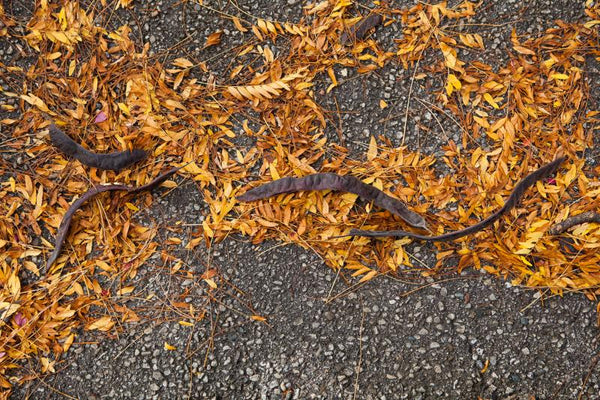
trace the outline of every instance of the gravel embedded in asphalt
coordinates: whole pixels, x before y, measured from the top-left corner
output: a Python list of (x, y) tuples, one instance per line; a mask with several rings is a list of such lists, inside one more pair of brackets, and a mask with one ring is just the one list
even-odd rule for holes
[[(72, 349), (57, 366), (58, 373), (17, 389), (11, 398), (60, 399), (71, 397), (94, 399), (229, 399), (349, 399), (478, 399), (553, 399), (596, 398), (600, 392), (600, 367), (592, 363), (600, 348), (595, 305), (580, 294), (546, 298), (474, 270), (420, 287), (381, 276), (351, 291), (346, 284), (357, 282), (326, 267), (317, 255), (295, 246), (271, 242), (252, 246), (248, 238), (234, 237), (209, 249), (181, 255), (202, 272), (208, 262), (228, 279), (229, 290), (210, 306), (205, 320), (193, 327), (182, 326), (168, 307), (170, 297), (190, 289), (184, 301), (193, 304), (207, 294), (197, 282), (158, 273), (159, 258), (153, 258), (138, 278), (155, 297), (138, 305), (164, 311), (160, 316), (171, 320), (155, 325), (150, 321), (126, 327), (126, 333), (114, 339), (88, 332), (81, 334)], [(343, 110), (340, 134), (332, 128), (328, 133), (330, 141), (342, 141), (359, 155), (364, 152), (371, 134), (384, 133), (396, 144), (401, 142), (411, 72), (390, 65), (375, 74), (357, 77), (355, 70), (341, 68), (335, 73), (346, 82), (319, 101), (333, 110), (336, 98)], [(211, 55), (242, 42), (242, 36), (219, 13), (191, 2), (156, 0), (134, 5), (136, 27), (133, 33), (152, 45), (153, 52), (175, 58), (178, 54), (167, 49), (183, 41), (182, 50), (210, 60), (214, 68), (224, 61)], [(493, 65), (505, 62), (512, 27), (522, 34), (536, 34), (553, 25), (553, 20), (574, 21), (582, 17), (582, 7), (571, 1), (534, 0), (527, 2), (488, 0), (473, 20), (488, 46), (487, 51), (464, 55)], [(434, 102), (430, 89), (415, 85), (408, 115), (407, 146), (434, 155), (450, 137), (458, 141), (460, 132), (451, 122), (442, 120), (443, 134), (425, 101)], [(202, 195), (191, 185), (184, 185), (161, 199), (157, 194), (152, 208), (139, 217), (150, 225), (182, 214), (187, 224), (197, 224), (203, 217)], [(245, 12), (258, 17), (293, 21), (301, 17), (303, 1), (289, 0), (277, 4), (262, 0), (241, 2), (203, 1), (206, 6), (235, 15)], [(435, 262), (435, 246), (416, 243), (410, 247), (413, 256), (429, 266)], [(201, 50), (205, 38), (218, 29), (224, 30), (222, 46)], [(377, 31), (376, 39), (389, 44), (398, 33), (389, 27)], [(0, 58), (10, 62), (15, 50), (10, 42), (0, 43)], [(26, 14), (34, 5), (16, 2), (6, 10)], [(115, 26), (127, 22), (129, 11), (115, 14)], [(248, 314), (264, 315), (266, 323), (250, 320)], [(380, 110), (380, 97), (392, 104), (391, 109)], [(598, 64), (591, 63), (590, 76), (598, 78)], [(592, 101), (598, 104), (598, 87), (592, 84)], [(590, 163), (598, 162), (598, 151), (587, 154)], [(179, 236), (186, 243), (191, 228)], [(164, 350), (165, 342), (177, 350)], [(424, 132), (415, 121), (430, 129)], [(413, 2), (395, 2), (396, 7)]]

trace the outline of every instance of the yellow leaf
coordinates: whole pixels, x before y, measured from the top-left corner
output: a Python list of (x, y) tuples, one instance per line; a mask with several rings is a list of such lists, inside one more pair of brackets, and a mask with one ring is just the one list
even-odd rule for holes
[(164, 103), (169, 109), (173, 110), (178, 108), (184, 110), (186, 109), (184, 105), (178, 101), (170, 99), (166, 99)]
[(567, 172), (564, 177), (564, 182), (565, 186), (569, 186), (575, 179), (577, 175), (577, 168), (575, 164), (572, 164)]
[(531, 267), (532, 265), (525, 257), (521, 256), (519, 257), (524, 264)]
[(269, 163), (269, 169), (272, 180), (275, 180), (280, 179), (280, 176), (276, 168), (276, 162), (271, 162), (273, 163)]
[(210, 238), (214, 237), (214, 232), (210, 227), (208, 224), (207, 220), (204, 220), (202, 223), (203, 230), (206, 235)]
[(16, 274), (12, 273), (9, 277), (7, 283), (6, 281), (6, 285), (10, 293), (14, 298), (18, 298), (21, 291), (21, 286), (19, 278)]
[(132, 204), (133, 203), (127, 202), (125, 204), (126, 207), (135, 212), (139, 211), (139, 208)]
[(453, 69), (456, 65), (457, 60), (456, 55), (456, 51), (445, 43), (440, 41), (439, 45), (445, 58), (445, 63), (447, 67)]
[(499, 108), (498, 104), (494, 101), (494, 99), (489, 93), (485, 93), (483, 96), (486, 101), (496, 109), (500, 109)]
[(5, 320), (17, 311), (21, 306), (20, 304), (7, 302), (3, 301), (0, 301), (0, 314)]
[(172, 351), (177, 350), (177, 347), (171, 345), (165, 341), (164, 344), (164, 349), (168, 351)]
[(71, 346), (74, 341), (75, 335), (76, 334), (71, 333), (65, 340), (62, 347), (63, 351), (63, 352), (67, 352)]
[(558, 61), (553, 57), (550, 58), (545, 60), (542, 63), (545, 67), (549, 69), (550, 68)]
[(190, 173), (194, 175), (194, 180), (204, 182), (210, 183), (214, 183), (215, 179), (212, 173), (206, 170), (199, 167), (195, 162), (191, 162), (181, 169), (184, 171)]
[(51, 361), (46, 357), (41, 357), (40, 359), (42, 366), (42, 368), (41, 369), (43, 373), (49, 372), (51, 373), (55, 373), (55, 369), (54, 367), (55, 361)]
[(209, 278), (204, 279), (204, 280), (211, 288), (216, 289), (218, 288), (217, 284), (215, 283), (213, 279)]
[(177, 58), (173, 61), (173, 65), (183, 68), (192, 68), (194, 65), (195, 64), (185, 58)]
[(209, 35), (205, 43), (205, 48), (208, 47), (212, 46), (217, 45), (221, 42), (221, 37), (223, 33), (223, 31), (217, 31)]
[(556, 74), (551, 74), (550, 77), (551, 79), (560, 80), (566, 80), (570, 77), (568, 75), (561, 73), (554, 73)]
[(165, 240), (165, 244), (177, 244), (175, 245), (181, 244), (182, 240), (180, 238), (176, 237), (170, 237)]
[(267, 321), (266, 320), (266, 318), (258, 315), (252, 315), (250, 318), (253, 320), (263, 322)]
[(64, 30), (67, 28), (68, 24), (67, 16), (66, 15), (66, 10), (63, 6), (58, 14), (58, 19), (61, 25), (61, 29)]
[(535, 52), (529, 49), (519, 45), (515, 45), (513, 48), (519, 53), (529, 55), (535, 55)]
[(194, 324), (187, 321), (178, 321), (178, 323), (182, 326), (190, 327), (195, 325)]
[(236, 28), (241, 32), (246, 32), (249, 30), (243, 26), (240, 21), (239, 18), (235, 17), (232, 17), (232, 20)]
[(117, 294), (122, 296), (131, 293), (135, 288), (135, 286), (126, 286), (128, 287), (124, 287), (117, 291)]
[(104, 271), (110, 272), (115, 271), (115, 268), (111, 266), (107, 263), (104, 261), (100, 260), (96, 260), (95, 263), (98, 267)]
[(130, 112), (129, 108), (126, 104), (119, 102), (118, 105), (119, 109), (127, 116), (130, 116)]
[(28, 95), (21, 95), (20, 97), (24, 100), (30, 104), (35, 106), (44, 112), (50, 112), (50, 111), (44, 102), (38, 97), (32, 94)]
[(359, 283), (365, 282), (370, 280), (378, 274), (379, 273), (375, 270), (372, 270), (369, 272), (359, 280)]
[(258, 19), (257, 22), (258, 27), (265, 33), (268, 33), (268, 29), (266, 25), (266, 22), (262, 19)]
[(486, 129), (490, 128), (490, 126), (487, 120), (488, 119), (477, 117), (479, 116), (473, 116), (473, 119), (482, 127)]
[(330, 78), (332, 82), (328, 87), (326, 91), (326, 93), (328, 93), (334, 88), (338, 85), (338, 84), (333, 68), (328, 68), (327, 71), (328, 75)]
[(110, 316), (104, 316), (87, 325), (86, 325), (85, 329), (88, 330), (94, 330), (107, 331), (111, 329), (114, 325), (114, 322)]
[(272, 228), (275, 227), (279, 226), (279, 223), (271, 221), (266, 220), (263, 218), (258, 217), (254, 220), (256, 220), (256, 222), (263, 226)]
[(379, 102), (379, 105), (381, 109), (384, 109), (388, 107), (388, 103), (384, 100), (382, 98)]
[(68, 309), (64, 309), (56, 314), (55, 316), (56, 318), (61, 320), (72, 317), (75, 314), (76, 310), (74, 310), (67, 308)]
[(294, 86), (294, 89), (299, 91), (313, 86), (313, 83), (311, 82), (301, 82)]
[(43, 211), (43, 186), (40, 185), (38, 188), (37, 193), (35, 207), (32, 213), (32, 217), (37, 220), (39, 218)]
[(71, 42), (68, 38), (64, 32), (56, 31), (52, 33), (55, 38), (59, 41), (65, 44), (71, 44)]
[(378, 150), (377, 144), (376, 140), (374, 136), (371, 136), (370, 141), (369, 147), (367, 153), (367, 158), (370, 162), (371, 161), (376, 158)]
[(448, 77), (448, 81), (456, 90), (460, 90), (462, 87), (462, 85), (459, 79), (453, 74), (449, 74)]

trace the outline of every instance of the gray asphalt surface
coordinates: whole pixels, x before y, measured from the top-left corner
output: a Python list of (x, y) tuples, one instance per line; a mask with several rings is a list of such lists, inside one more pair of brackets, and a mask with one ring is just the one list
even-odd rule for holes
[[(351, 286), (355, 281), (326, 267), (319, 257), (296, 246), (270, 242), (257, 246), (248, 243), (248, 238), (233, 237), (209, 249), (181, 255), (202, 272), (207, 265), (218, 269), (228, 281), (219, 297), (210, 304), (205, 321), (192, 328), (179, 325), (177, 316), (169, 307), (169, 301), (186, 289), (183, 300), (201, 309), (206, 293), (200, 282), (159, 273), (160, 259), (153, 259), (138, 278), (155, 297), (139, 303), (154, 318), (126, 327), (125, 334), (112, 338), (85, 332), (57, 368), (57, 374), (16, 389), (13, 398), (52, 399), (258, 399), (478, 399), (600, 399), (600, 366), (595, 366), (600, 349), (595, 305), (581, 295), (541, 298), (538, 292), (516, 287), (475, 270), (448, 276), (438, 282), (424, 281), (417, 285), (381, 276), (360, 287)], [(134, 34), (151, 43), (156, 53), (167, 49), (192, 34), (192, 38), (167, 58), (190, 53), (201, 59), (242, 41), (242, 36), (215, 12), (190, 2), (155, 0), (137, 4), (131, 17), (128, 12), (116, 14), (115, 25), (135, 20)], [(345, 111), (341, 124), (346, 145), (362, 153), (371, 133), (385, 132), (393, 141), (398, 141), (411, 74), (390, 66), (378, 73), (349, 80), (320, 101), (327, 107), (336, 98)], [(489, 64), (505, 62), (511, 28), (534, 34), (551, 26), (556, 18), (572, 22), (582, 17), (583, 2), (536, 0), (526, 2), (493, 0), (487, 1), (473, 21), (479, 24), (488, 50), (478, 55)], [(202, 219), (202, 197), (192, 185), (183, 185), (141, 213), (140, 219), (150, 224), (175, 218), (191, 225)], [(259, 18), (294, 21), (301, 15), (302, 0), (237, 2), (205, 0), (204, 5), (237, 16), (243, 10)], [(447, 138), (410, 128), (406, 143), (427, 153), (436, 153)], [(417, 120), (435, 132), (437, 124), (423, 104), (413, 100), (409, 114), (409, 127)], [(207, 35), (218, 29), (225, 30), (222, 46), (203, 53), (199, 50)], [(434, 247), (416, 244), (410, 249), (414, 257), (427, 265), (435, 261)], [(389, 43), (398, 33), (388, 28), (377, 32), (377, 39)], [(377, 104), (382, 95), (399, 111), (390, 115)], [(414, 97), (432, 101), (427, 89), (415, 87)], [(0, 57), (10, 59), (10, 42), (0, 45)], [(267, 324), (249, 320), (249, 313), (267, 317)], [(12, 5), (25, 14), (30, 3)], [(458, 130), (447, 124), (448, 135), (458, 135)], [(185, 244), (193, 227), (180, 234)], [(176, 351), (164, 351), (165, 342), (177, 347)], [(331, 140), (340, 141), (337, 132), (330, 131)], [(598, 153), (590, 153), (590, 162), (597, 162)], [(587, 71), (597, 81), (598, 69)], [(598, 92), (595, 87), (592, 101), (598, 104)], [(356, 75), (350, 69), (338, 75)]]

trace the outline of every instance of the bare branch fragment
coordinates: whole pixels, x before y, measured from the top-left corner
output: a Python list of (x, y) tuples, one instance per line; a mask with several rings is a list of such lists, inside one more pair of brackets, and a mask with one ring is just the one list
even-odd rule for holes
[(562, 222), (554, 225), (549, 229), (548, 233), (554, 235), (558, 235), (563, 233), (574, 226), (582, 224), (591, 222), (600, 223), (600, 213), (589, 211), (568, 218)]

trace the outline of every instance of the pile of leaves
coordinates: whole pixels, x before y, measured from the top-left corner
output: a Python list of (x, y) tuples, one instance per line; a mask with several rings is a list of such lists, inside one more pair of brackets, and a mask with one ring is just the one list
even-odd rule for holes
[[(245, 34), (245, 44), (235, 49), (227, 70), (213, 71), (203, 61), (178, 58), (164, 63), (150, 52), (149, 44), (135, 43), (127, 24), (112, 31), (98, 23), (109, 9), (87, 10), (74, 1), (53, 4), (40, 0), (22, 38), (11, 33), (18, 23), (0, 8), (1, 36), (11, 36), (36, 57), (28, 67), (0, 64), (0, 75), (7, 83), (0, 94), (14, 102), (2, 104), (2, 110), (18, 116), (1, 119), (3, 138), (0, 172), (0, 332), (0, 386), (9, 390), (11, 384), (35, 377), (10, 371), (19, 365), (16, 361), (39, 355), (42, 372), (53, 371), (56, 362), (72, 345), (77, 328), (110, 331), (122, 323), (140, 320), (124, 301), (136, 291), (131, 282), (159, 247), (156, 227), (143, 226), (132, 219), (138, 210), (150, 206), (152, 195), (102, 194), (78, 211), (62, 255), (48, 272), (40, 269), (53, 247), (52, 239), (68, 206), (93, 185), (118, 182), (140, 187), (168, 168), (186, 165), (163, 187), (172, 188), (185, 181), (193, 181), (210, 210), (194, 236), (186, 243), (167, 243), (191, 250), (239, 233), (256, 244), (271, 238), (317, 251), (331, 268), (348, 270), (363, 282), (380, 273), (414, 272), (429, 276), (472, 266), (524, 286), (549, 289), (553, 294), (579, 290), (593, 300), (600, 291), (600, 224), (581, 224), (559, 237), (546, 234), (553, 225), (581, 212), (596, 211), (600, 200), (600, 167), (586, 163), (598, 124), (598, 112), (589, 108), (585, 61), (599, 57), (600, 6), (587, 2), (585, 23), (559, 23), (539, 36), (523, 39), (513, 30), (510, 60), (501, 67), (460, 58), (473, 50), (485, 55), (485, 43), (477, 33), (457, 33), (456, 24), (476, 14), (476, 5), (468, 0), (453, 8), (422, 3), (403, 11), (378, 4), (375, 12), (383, 16), (383, 30), (395, 23), (403, 34), (386, 50), (372, 36), (347, 46), (339, 38), (361, 18), (351, 0), (327, 0), (305, 6), (303, 19), (295, 23), (231, 17), (231, 26)], [(440, 88), (434, 92), (443, 115), (455, 121), (462, 141), (448, 141), (441, 159), (420, 152), (409, 143), (394, 147), (385, 136), (372, 137), (364, 156), (351, 158), (348, 149), (329, 140), (325, 133), (332, 116), (319, 105), (319, 87), (325, 79), (328, 93), (339, 85), (335, 71), (343, 66), (367, 75), (392, 62), (411, 72), (410, 106), (413, 84)], [(502, 206), (511, 189), (525, 175), (560, 153), (568, 159), (556, 176), (526, 193), (522, 204), (489, 229), (452, 243), (438, 244), (437, 262), (433, 269), (414, 262), (406, 248), (411, 240), (338, 237), (353, 229), (397, 229), (401, 222), (386, 212), (357, 203), (356, 195), (331, 192), (284, 194), (255, 203), (239, 203), (235, 197), (252, 186), (287, 176), (303, 176), (317, 172), (349, 173), (404, 201), (426, 218), (434, 235), (463, 227), (488, 216)], [(50, 144), (46, 130), (52, 121), (89, 149), (101, 152), (139, 148), (151, 151), (148, 160), (122, 172), (100, 171), (63, 158)], [(205, 272), (196, 276), (214, 290), (219, 282)], [(219, 45), (221, 31), (208, 36), (205, 47)], [(437, 55), (431, 65), (421, 65), (424, 53)], [(117, 284), (117, 291), (103, 286), (100, 277)], [(238, 145), (240, 136), (250, 137), (253, 145)], [(437, 166), (444, 164), (453, 172), (441, 176)], [(107, 302), (111, 301), (112, 315), (101, 315)], [(202, 319), (201, 309), (191, 313)]]

